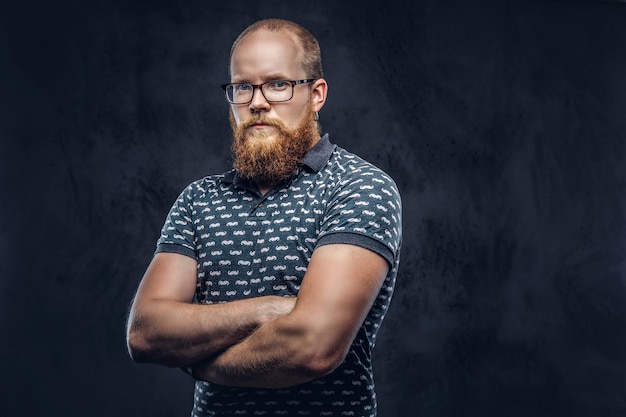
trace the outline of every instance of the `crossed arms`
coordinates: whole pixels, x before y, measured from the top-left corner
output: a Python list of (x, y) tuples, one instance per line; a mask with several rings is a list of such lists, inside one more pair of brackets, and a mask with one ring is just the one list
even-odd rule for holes
[(133, 359), (139, 362), (152, 362), (174, 367), (191, 367), (194, 378), (224, 385), (275, 388), (296, 385), (328, 374), (343, 362), (351, 344), (373, 303), (388, 271), (387, 261), (376, 253), (358, 246), (345, 244), (329, 244), (317, 248), (313, 254), (302, 282), (297, 298), (266, 296), (211, 305), (192, 304), (196, 286), (197, 263), (192, 258), (172, 253), (160, 253), (155, 255), (142, 280), (131, 308), (127, 331), (128, 348)]

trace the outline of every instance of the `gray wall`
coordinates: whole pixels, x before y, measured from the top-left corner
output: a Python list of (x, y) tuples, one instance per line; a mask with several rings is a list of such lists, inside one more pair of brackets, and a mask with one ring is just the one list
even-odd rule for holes
[(382, 167), (396, 179), (404, 199), (404, 246), (396, 293), (374, 354), (381, 416), (626, 416), (626, 199), (626, 4), (619, 2), (563, 1), (382, 1), (347, 4), (340, 1), (295, 2), (195, 1), (65, 1), (2, 6), (0, 21), (0, 215), (0, 416), (186, 416), (192, 401), (192, 381), (178, 370), (132, 363), (125, 352), (124, 325), (127, 306), (151, 256), (164, 217), (180, 190), (194, 179), (228, 169), (230, 137), (226, 104), (218, 85), (226, 80), (229, 44), (245, 26), (261, 17), (291, 18), (307, 26), (320, 40), (330, 92), (320, 119), (333, 141)]

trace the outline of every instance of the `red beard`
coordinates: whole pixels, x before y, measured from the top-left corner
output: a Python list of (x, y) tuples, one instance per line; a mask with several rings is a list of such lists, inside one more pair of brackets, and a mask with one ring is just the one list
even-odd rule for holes
[[(232, 146), (234, 161), (233, 165), (240, 175), (260, 185), (272, 186), (284, 181), (295, 173), (301, 160), (319, 138), (319, 129), (313, 111), (309, 108), (306, 115), (295, 129), (289, 129), (280, 120), (267, 118), (263, 116), (255, 117), (244, 120), (237, 127), (231, 109), (230, 114), (230, 120), (234, 138)], [(251, 126), (256, 123), (262, 123), (267, 126), (261, 130), (254, 130)]]

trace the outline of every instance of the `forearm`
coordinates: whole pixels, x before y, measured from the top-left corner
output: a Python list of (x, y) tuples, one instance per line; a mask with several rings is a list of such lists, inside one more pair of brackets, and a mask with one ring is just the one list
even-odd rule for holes
[(223, 385), (269, 388), (277, 388), (301, 384), (322, 376), (333, 370), (345, 358), (345, 351), (324, 351), (318, 348), (324, 344), (323, 335), (293, 325), (294, 320), (287, 316), (264, 324), (243, 341), (232, 346), (223, 352), (193, 367), (193, 375), (196, 379), (209, 381)]
[(151, 300), (134, 308), (129, 319), (128, 334), (128, 344), (132, 357), (139, 362), (151, 362), (178, 367), (191, 365), (207, 358), (242, 340), (268, 318), (268, 305), (273, 297), (258, 298), (211, 305), (194, 304), (172, 300)]
[(263, 324), (240, 343), (233, 345), (222, 353), (193, 367), (193, 374), (196, 378), (224, 385), (275, 388), (300, 384), (330, 373), (344, 361), (349, 349), (373, 304), (388, 271), (386, 259), (368, 250), (351, 245), (326, 245), (315, 250), (303, 280), (294, 309), (288, 314)]

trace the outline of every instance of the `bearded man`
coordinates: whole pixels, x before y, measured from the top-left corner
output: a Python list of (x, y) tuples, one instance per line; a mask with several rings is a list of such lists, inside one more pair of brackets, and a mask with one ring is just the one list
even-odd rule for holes
[(234, 169), (224, 174), (209, 176), (190, 184), (179, 196), (167, 216), (154, 256), (138, 288), (130, 312), (127, 331), (128, 348), (133, 360), (183, 368), (196, 379), (192, 416), (376, 416), (376, 404), (371, 359), (376, 334), (389, 305), (397, 272), (401, 241), (401, 201), (395, 182), (383, 171), (331, 142), (328, 135), (321, 136), (318, 120), (327, 95), (318, 42), (306, 29), (288, 20), (268, 19), (249, 26), (234, 42), (230, 56), (230, 83), (222, 85), (229, 105), (233, 139)]

